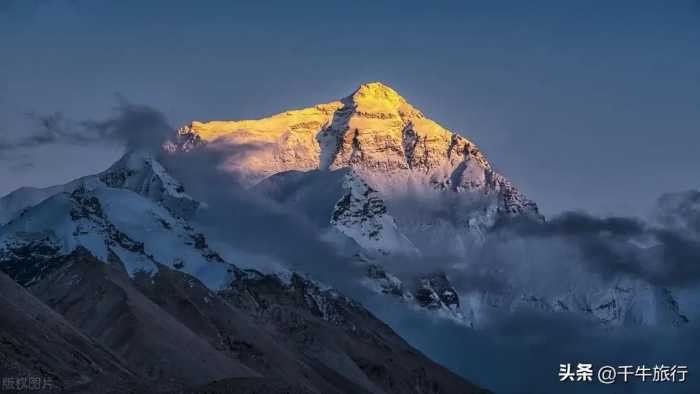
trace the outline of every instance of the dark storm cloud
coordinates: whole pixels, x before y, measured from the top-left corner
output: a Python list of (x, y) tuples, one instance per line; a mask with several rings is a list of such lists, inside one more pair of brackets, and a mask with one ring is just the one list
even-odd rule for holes
[(78, 121), (66, 118), (62, 113), (40, 114), (33, 112), (27, 113), (26, 117), (35, 125), (28, 135), (12, 140), (0, 140), (0, 159), (18, 150), (33, 148), (47, 145), (62, 144), (84, 145), (89, 144), (118, 144), (123, 145), (128, 149), (145, 149), (157, 153), (166, 139), (173, 135), (173, 129), (168, 123), (163, 114), (156, 110), (147, 106), (134, 104), (117, 94), (118, 105), (114, 109), (113, 116), (102, 120), (84, 120)]
[(27, 113), (27, 118), (31, 120), (34, 126), (34, 130), (28, 135), (12, 141), (0, 140), (0, 152), (10, 152), (18, 149), (38, 147), (39, 146), (67, 142), (71, 143), (84, 142), (86, 138), (77, 130), (68, 131), (70, 127), (60, 112), (46, 115), (42, 115), (34, 113)]
[(566, 212), (543, 223), (529, 220), (515, 220), (503, 219), (498, 222), (494, 228), (497, 233), (500, 230), (514, 231), (520, 234), (535, 237), (543, 237), (556, 235), (567, 237), (596, 234), (623, 237), (639, 236), (646, 231), (644, 223), (634, 218), (617, 217), (597, 218), (582, 212)]
[(36, 132), (16, 142), (14, 147), (25, 148), (29, 148), (37, 146), (60, 143), (66, 143), (77, 144), (89, 142), (94, 138), (98, 138), (100, 136), (93, 136), (90, 132), (80, 125), (65, 118), (63, 114), (59, 112), (48, 114), (39, 114), (31, 112), (26, 115), (36, 126)]
[(640, 278), (652, 284), (671, 287), (676, 286), (690, 286), (700, 284), (700, 240), (686, 229), (696, 226), (698, 211), (691, 209), (698, 192), (690, 192), (671, 203), (669, 198), (662, 198), (660, 202), (665, 222), (674, 226), (654, 226), (635, 218), (615, 217), (599, 218), (580, 212), (567, 212), (546, 222), (535, 222), (527, 220), (509, 220), (498, 223), (492, 233), (504, 241), (516, 238), (526, 239), (560, 240), (572, 245), (581, 253), (581, 260), (591, 271), (604, 277), (609, 277), (620, 274)]
[(83, 134), (95, 139), (99, 139), (123, 143), (127, 149), (145, 149), (154, 152), (158, 152), (167, 138), (173, 136), (174, 128), (170, 126), (162, 113), (148, 106), (133, 104), (121, 96), (117, 96), (119, 103), (115, 110), (115, 115), (109, 119), (97, 121), (82, 121), (81, 125), (84, 129)]
[(690, 190), (683, 192), (665, 194), (659, 198), (655, 215), (656, 219), (663, 225), (679, 232), (684, 232), (690, 236), (700, 238), (700, 191)]

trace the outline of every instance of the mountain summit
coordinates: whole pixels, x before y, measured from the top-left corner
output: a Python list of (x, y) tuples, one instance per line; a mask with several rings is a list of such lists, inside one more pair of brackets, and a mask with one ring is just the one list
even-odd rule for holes
[[(227, 157), (222, 167), (239, 177), (243, 183), (315, 222), (321, 228), (327, 230), (327, 238), (367, 264), (367, 285), (380, 292), (398, 296), (418, 305), (471, 325), (480, 325), (490, 309), (511, 310), (526, 306), (549, 311), (574, 311), (608, 325), (622, 325), (631, 322), (681, 324), (684, 320), (669, 293), (624, 278), (612, 285), (595, 280), (579, 281), (573, 289), (545, 296), (531, 283), (523, 283), (509, 272), (494, 272), (510, 289), (497, 294), (454, 288), (447, 274), (479, 262), (490, 232), (498, 222), (507, 222), (513, 219), (543, 222), (537, 206), (493, 167), (479, 148), (462, 134), (445, 128), (427, 117), (393, 89), (379, 82), (362, 85), (351, 94), (339, 100), (303, 109), (288, 111), (257, 120), (196, 122), (180, 129), (174, 151), (212, 144)], [(399, 274), (404, 270), (420, 273), (413, 277)], [(427, 264), (431, 261), (443, 261), (444, 265)], [(652, 308), (639, 307), (647, 304), (656, 305)], [(651, 309), (664, 312), (650, 314)]]
[(422, 116), (419, 111), (410, 105), (406, 100), (390, 87), (379, 82), (374, 82), (361, 85), (352, 95), (348, 97), (356, 106), (359, 111), (368, 113), (377, 112), (382, 112), (386, 113), (397, 112), (406, 117), (416, 114)]
[[(443, 252), (445, 234), (450, 240), (447, 249), (462, 257), (471, 244), (482, 241), (486, 231), (501, 217), (524, 216), (541, 221), (536, 204), (527, 198), (504, 177), (496, 172), (476, 145), (460, 134), (446, 129), (427, 117), (391, 88), (379, 82), (363, 84), (353, 93), (340, 100), (303, 109), (288, 111), (259, 120), (193, 122), (180, 130), (176, 149), (186, 150), (197, 144), (215, 143), (224, 152), (230, 152), (224, 166), (249, 186), (271, 183), (283, 184), (290, 171), (302, 171), (311, 176), (313, 171), (349, 171), (335, 206), (328, 208), (334, 218), (345, 219), (352, 218), (352, 224), (333, 221), (341, 231), (368, 249), (381, 252), (425, 250), (437, 247)], [(445, 220), (437, 220), (433, 212), (414, 210), (399, 212), (407, 195), (443, 200), (443, 208), (447, 208)], [(391, 244), (376, 242), (381, 238), (395, 240)], [(338, 209), (355, 211), (353, 214), (339, 214)], [(382, 209), (366, 210), (364, 205), (378, 207)], [(359, 192), (350, 191), (352, 185), (363, 190)], [(433, 234), (425, 234), (425, 228), (431, 228)]]
[[(180, 130), (184, 141), (216, 141), (236, 145), (254, 146), (250, 153), (229, 162), (229, 167), (244, 174), (253, 183), (266, 176), (279, 172), (289, 170), (335, 169), (349, 167), (371, 171), (393, 172), (401, 170), (416, 170), (427, 173), (445, 163), (453, 167), (466, 160), (472, 160), (479, 169), (470, 177), (469, 184), (480, 184), (486, 181), (486, 172), (490, 172), (491, 167), (477, 147), (464, 137), (446, 129), (426, 117), (390, 87), (378, 82), (363, 84), (352, 94), (340, 100), (299, 110), (288, 111), (259, 120), (194, 122)], [(447, 179), (436, 179), (438, 183)]]

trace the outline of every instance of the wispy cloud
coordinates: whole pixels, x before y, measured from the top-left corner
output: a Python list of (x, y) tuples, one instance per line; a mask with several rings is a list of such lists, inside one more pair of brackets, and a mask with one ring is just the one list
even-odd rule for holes
[(618, 217), (599, 218), (580, 212), (568, 212), (543, 223), (519, 220), (499, 224), (494, 231), (494, 235), (501, 236), (500, 241), (511, 241), (515, 239), (537, 239), (563, 242), (572, 247), (581, 254), (581, 261), (592, 271), (604, 277), (615, 275), (628, 275), (656, 285), (669, 287), (695, 285), (700, 284), (700, 238), (688, 229), (697, 229), (700, 204), (695, 201), (698, 197), (697, 192), (690, 192), (685, 194), (674, 196), (673, 201), (667, 196), (660, 199), (665, 226), (653, 225), (636, 218)]
[(25, 114), (33, 127), (23, 136), (13, 139), (5, 138), (0, 140), (0, 160), (16, 157), (16, 152), (49, 145), (62, 144), (84, 145), (91, 144), (121, 144), (130, 149), (136, 148), (158, 150), (162, 144), (174, 131), (165, 118), (161, 113), (149, 107), (132, 103), (122, 96), (117, 95), (118, 104), (114, 109), (113, 116), (100, 120), (76, 120), (67, 118), (60, 112), (45, 114), (30, 112)]

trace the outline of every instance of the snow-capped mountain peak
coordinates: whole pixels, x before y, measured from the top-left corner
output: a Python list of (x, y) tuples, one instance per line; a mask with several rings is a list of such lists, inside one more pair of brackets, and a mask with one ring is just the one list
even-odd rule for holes
[(395, 91), (382, 83), (376, 82), (362, 85), (352, 94), (339, 100), (303, 109), (287, 111), (265, 118), (255, 120), (194, 122), (180, 129), (181, 143), (186, 151), (194, 143), (221, 141), (237, 147), (244, 144), (256, 146), (247, 154), (239, 154), (236, 160), (228, 163), (230, 169), (239, 172), (253, 183), (269, 175), (288, 170), (334, 169), (348, 167), (375, 172), (404, 170), (429, 171), (444, 162), (454, 166), (468, 158), (484, 170), (491, 170), (490, 165), (476, 146), (464, 137), (448, 130), (426, 117)]
[[(418, 227), (434, 226), (435, 218), (428, 218), (430, 223), (403, 216), (396, 208), (397, 202), (409, 195), (439, 195), (445, 198), (467, 201), (479, 200), (481, 208), (470, 213), (466, 219), (463, 212), (455, 212), (455, 217), (449, 218), (469, 239), (460, 239), (448, 249), (464, 250), (482, 238), (486, 230), (501, 216), (526, 216), (541, 220), (536, 204), (527, 198), (503, 176), (495, 172), (478, 147), (462, 135), (446, 129), (427, 117), (393, 89), (379, 82), (362, 84), (356, 91), (340, 100), (303, 109), (288, 111), (258, 120), (195, 122), (179, 130), (180, 149), (168, 149), (173, 152), (216, 141), (223, 152), (229, 147), (231, 154), (224, 167), (239, 177), (244, 184), (253, 185), (273, 175), (294, 171), (304, 172), (351, 169), (355, 177), (375, 192), (373, 196), (385, 203), (386, 215), (393, 217), (400, 236), (417, 245), (423, 241), (408, 234)], [(362, 228), (344, 229), (345, 234), (367, 233)], [(366, 245), (372, 244), (371, 237), (365, 237)], [(337, 197), (339, 202), (346, 196), (344, 192)], [(355, 221), (358, 226), (369, 221)], [(329, 211), (329, 219), (335, 216)]]
[(108, 169), (98, 174), (81, 177), (67, 183), (44, 188), (19, 188), (0, 199), (0, 225), (8, 222), (27, 208), (33, 206), (58, 193), (71, 193), (79, 188), (92, 189), (105, 186), (130, 190), (136, 193), (160, 203), (175, 215), (184, 218), (189, 218), (198, 209), (199, 203), (186, 194), (181, 183), (171, 176), (151, 153), (141, 150), (135, 150), (126, 153)]
[(109, 187), (128, 189), (161, 203), (176, 215), (186, 218), (191, 217), (200, 204), (184, 192), (184, 187), (167, 172), (151, 153), (144, 151), (132, 151), (127, 153), (118, 161), (107, 170), (99, 174), (99, 179)]
[(379, 82), (374, 82), (363, 84), (351, 95), (344, 100), (347, 102), (351, 102), (356, 113), (377, 114), (382, 113), (388, 116), (395, 114), (407, 119), (418, 117), (423, 117), (423, 114), (412, 106), (406, 100), (390, 87)]
[(56, 194), (36, 205), (25, 210), (22, 214), (0, 229), (0, 264), (13, 261), (14, 267), (4, 267), (5, 270), (22, 270), (33, 268), (25, 274), (27, 283), (38, 280), (60, 256), (67, 256), (81, 246), (99, 260), (106, 263), (119, 261), (133, 278), (139, 271), (151, 275), (158, 271), (157, 264), (161, 264), (193, 275), (212, 288), (217, 289), (227, 286), (237, 269), (232, 265), (225, 262), (207, 246), (204, 236), (196, 231), (183, 219), (173, 215), (170, 211), (156, 202), (131, 190), (106, 187), (89, 188), (83, 185), (68, 193), (64, 192)]

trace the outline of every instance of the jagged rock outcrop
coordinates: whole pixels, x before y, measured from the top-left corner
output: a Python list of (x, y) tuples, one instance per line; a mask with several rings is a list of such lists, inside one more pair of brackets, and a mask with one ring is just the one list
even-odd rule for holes
[(353, 170), (345, 175), (343, 186), (345, 192), (335, 205), (331, 217), (330, 224), (334, 226), (344, 234), (355, 241), (368, 252), (375, 252), (382, 255), (386, 254), (418, 256), (420, 253), (414, 245), (399, 230), (393, 217), (387, 213), (387, 208), (383, 200), (379, 197), (378, 192), (364, 182)]
[(416, 284), (415, 297), (417, 301), (420, 305), (429, 309), (447, 309), (459, 314), (460, 306), (459, 297), (456, 290), (452, 286), (444, 273), (435, 273), (418, 279)]

